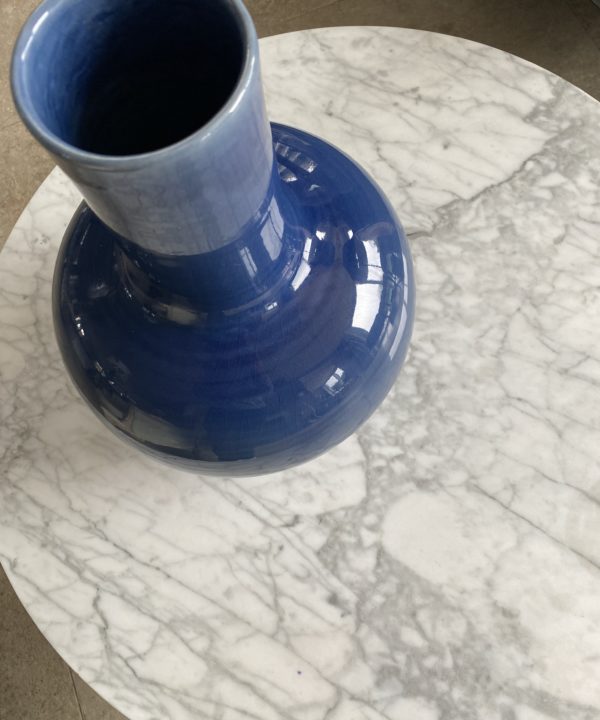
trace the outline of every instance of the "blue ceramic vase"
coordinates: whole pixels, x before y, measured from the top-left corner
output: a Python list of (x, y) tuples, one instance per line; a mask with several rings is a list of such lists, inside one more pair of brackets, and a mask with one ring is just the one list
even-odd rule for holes
[(384, 400), (405, 358), (413, 324), (414, 280), (408, 245), (395, 213), (374, 181), (343, 152), (304, 131), (268, 122), (261, 83), (257, 37), (249, 14), (239, 0), (46, 0), (27, 21), (15, 47), (12, 70), (13, 96), (25, 124), (77, 186), (85, 198), (67, 230), (56, 265), (53, 298), (55, 331), (67, 370), (83, 398), (106, 424), (139, 448), (178, 466), (208, 474), (249, 475), (276, 471), (313, 458), (352, 434)]

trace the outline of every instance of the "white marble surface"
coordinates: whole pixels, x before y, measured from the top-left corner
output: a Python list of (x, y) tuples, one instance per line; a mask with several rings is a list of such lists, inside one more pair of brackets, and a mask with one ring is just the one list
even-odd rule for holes
[(408, 363), (388, 400), (359, 434), (317, 462), (272, 477), (234, 481), (200, 478), (167, 469), (125, 447), (94, 419), (67, 382), (53, 338), (49, 302), (52, 267), (61, 234), (79, 199), (67, 180), (55, 170), (29, 204), (0, 257), (0, 559), (23, 603), (52, 644), (83, 678), (133, 720), (595, 720), (600, 714), (600, 105), (559, 78), (505, 53), (454, 38), (399, 29), (353, 28), (305, 32), (261, 41), (271, 118), (321, 134), (363, 162), (387, 191), (412, 237), (419, 291), (416, 328)]

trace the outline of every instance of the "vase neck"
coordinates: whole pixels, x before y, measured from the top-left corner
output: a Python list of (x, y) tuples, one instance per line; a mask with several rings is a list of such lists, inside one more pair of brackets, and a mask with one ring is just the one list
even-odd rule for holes
[(272, 136), (266, 112), (257, 57), (251, 76), (235, 108), (216, 120), (208, 132), (201, 132), (184, 143), (146, 156), (132, 156), (130, 163), (122, 162), (97, 166), (58, 159), (59, 163), (78, 186), (90, 207), (113, 231), (145, 251), (165, 256), (193, 256), (216, 251), (239, 240), (250, 226), (259, 224), (272, 195), (276, 193)]
[(170, 4), (160, 0), (98, 0), (90, 3), (77, 0), (46, 0), (25, 25), (13, 55), (12, 82), (16, 106), (31, 131), (53, 155), (60, 166), (78, 186), (91, 209), (109, 228), (143, 251), (168, 256), (190, 257), (216, 251), (238, 241), (248, 227), (261, 219), (273, 182), (273, 144), (262, 90), (257, 37), (252, 21), (241, 0), (218, 0)]

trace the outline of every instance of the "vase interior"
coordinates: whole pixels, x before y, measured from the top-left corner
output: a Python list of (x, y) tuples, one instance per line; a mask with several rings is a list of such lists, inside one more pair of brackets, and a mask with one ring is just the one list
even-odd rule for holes
[(20, 59), (20, 77), (33, 112), (39, 123), (63, 142), (78, 149), (102, 155), (125, 156), (154, 151), (176, 143), (200, 129), (221, 110), (233, 93), (243, 69), (246, 45), (244, 27), (236, 3), (225, 0), (178, 0), (174, 3), (157, 0), (99, 0), (95, 2), (59, 2), (41, 16)]

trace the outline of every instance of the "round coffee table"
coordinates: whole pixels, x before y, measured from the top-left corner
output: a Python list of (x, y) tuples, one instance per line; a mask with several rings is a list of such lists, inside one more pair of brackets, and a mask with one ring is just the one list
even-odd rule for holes
[(410, 358), (388, 400), (356, 436), (315, 462), (281, 474), (235, 481), (199, 477), (169, 469), (133, 451), (103, 428), (78, 398), (67, 379), (53, 338), (50, 304), (51, 277), (59, 240), (80, 198), (64, 176), (55, 169), (29, 203), (0, 257), (0, 558), (19, 597), (51, 644), (90, 685), (132, 720), (467, 720), (593, 720), (600, 711), (600, 106), (585, 94), (541, 68), (497, 50), (456, 38), (410, 30), (359, 27), (302, 32), (262, 40), (262, 60), (271, 118), (319, 134), (362, 162), (388, 193), (410, 236), (418, 279), (417, 319)]

